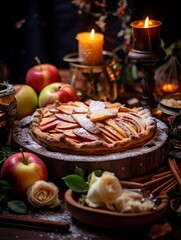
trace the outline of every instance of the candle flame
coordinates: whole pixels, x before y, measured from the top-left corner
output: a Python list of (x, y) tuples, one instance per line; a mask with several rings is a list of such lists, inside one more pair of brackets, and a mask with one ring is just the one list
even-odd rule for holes
[(147, 17), (145, 21), (144, 27), (147, 28), (148, 28), (149, 24), (149, 17)]
[(93, 39), (94, 39), (95, 34), (95, 30), (93, 29), (92, 29), (90, 34), (90, 38)]
[(178, 90), (179, 86), (177, 84), (173, 84), (168, 83), (164, 84), (162, 88), (164, 92), (176, 92), (174, 91)]

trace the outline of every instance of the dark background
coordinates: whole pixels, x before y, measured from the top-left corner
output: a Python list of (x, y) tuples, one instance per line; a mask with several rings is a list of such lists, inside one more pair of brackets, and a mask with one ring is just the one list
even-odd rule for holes
[[(0, 60), (4, 61), (7, 65), (9, 70), (9, 81), (15, 83), (25, 83), (25, 74), (30, 67), (36, 64), (34, 57), (38, 56), (42, 62), (48, 62), (53, 64), (60, 68), (68, 68), (68, 64), (61, 59), (67, 54), (77, 52), (77, 41), (74, 36), (79, 32), (84, 31), (90, 31), (91, 28), (97, 28), (94, 24), (95, 19), (88, 14), (78, 14), (78, 8), (72, 4), (70, 0), (17, 0), (0, 1), (0, 29), (1, 33), (0, 38)], [(132, 14), (131, 13), (132, 21), (146, 18), (148, 15), (150, 19), (160, 20), (162, 23), (161, 32), (161, 36), (165, 43), (165, 46), (169, 46), (173, 42), (181, 40), (181, 19), (180, 15), (179, 1), (175, 0), (170, 1), (160, 0), (128, 0), (128, 6), (131, 8)], [(110, 33), (114, 38), (114, 28), (120, 28), (120, 23), (114, 19)], [(111, 10), (117, 9), (117, 1), (107, 0), (107, 2)]]

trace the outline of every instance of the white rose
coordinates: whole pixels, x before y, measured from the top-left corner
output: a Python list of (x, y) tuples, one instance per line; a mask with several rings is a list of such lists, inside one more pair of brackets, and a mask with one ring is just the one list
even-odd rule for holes
[(101, 207), (105, 206), (109, 209), (112, 210), (115, 210), (114, 209), (113, 205), (118, 197), (121, 193), (121, 185), (118, 178), (112, 173), (108, 172), (104, 172), (102, 176), (96, 179), (95, 178), (92, 184), (91, 184), (86, 197), (86, 202), (88, 206), (93, 207)]
[(28, 200), (31, 205), (37, 207), (42, 208), (44, 207), (53, 208), (59, 205), (60, 203), (59, 196), (59, 192), (58, 188), (55, 184), (51, 182), (47, 182), (43, 180), (38, 180), (40, 181), (36, 181), (32, 186), (28, 188), (27, 193)]

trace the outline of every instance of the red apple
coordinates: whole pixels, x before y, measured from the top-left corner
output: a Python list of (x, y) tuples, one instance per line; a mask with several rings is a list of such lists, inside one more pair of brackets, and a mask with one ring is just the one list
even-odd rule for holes
[(43, 88), (44, 89), (40, 92), (39, 99), (39, 107), (44, 107), (49, 104), (54, 103), (55, 100), (59, 100), (60, 102), (65, 103), (69, 101), (75, 101), (78, 99), (76, 91), (70, 84), (59, 82), (55, 82), (57, 83), (52, 83)]
[(39, 64), (29, 69), (26, 75), (26, 84), (30, 86), (35, 90), (38, 95), (44, 87), (51, 83), (55, 82), (59, 82), (61, 81), (61, 77), (59, 72), (57, 68), (54, 65), (46, 63), (44, 64)]
[(35, 91), (32, 87), (25, 84), (14, 84), (15, 93), (15, 97), (17, 101), (16, 119), (20, 120), (21, 119), (24, 117), (29, 116), (27, 115), (32, 115), (34, 111), (35, 111), (38, 106), (38, 96)]
[(47, 171), (46, 167), (44, 163), (39, 157), (32, 153), (28, 152), (18, 152), (9, 156), (4, 162), (2, 166), (1, 173), (1, 178), (9, 182), (12, 186), (15, 192), (23, 196), (25, 196), (27, 189), (31, 186), (38, 180), (47, 180)]

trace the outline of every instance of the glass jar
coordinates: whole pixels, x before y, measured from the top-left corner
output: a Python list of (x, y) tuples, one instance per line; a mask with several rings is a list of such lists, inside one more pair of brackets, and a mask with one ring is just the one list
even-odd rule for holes
[(12, 127), (16, 114), (16, 109), (17, 105), (16, 100), (14, 94), (15, 94), (15, 90), (12, 85), (11, 85), (6, 82), (2, 83), (0, 83), (0, 144), (2, 145), (6, 145), (10, 139), (10, 131)]

